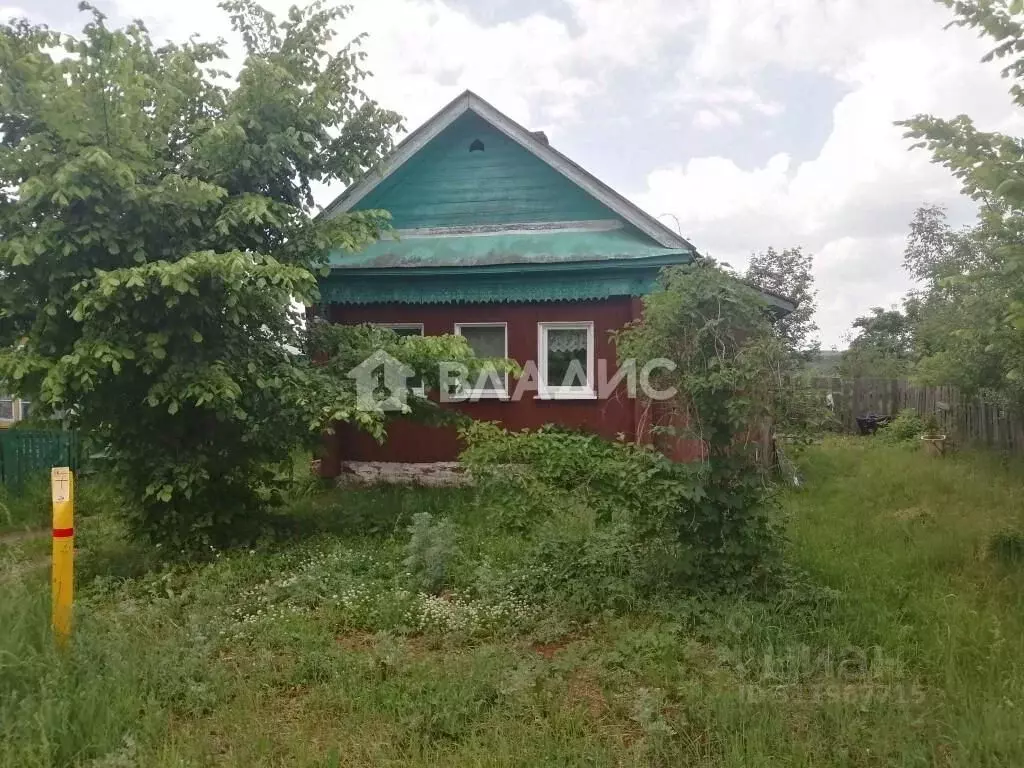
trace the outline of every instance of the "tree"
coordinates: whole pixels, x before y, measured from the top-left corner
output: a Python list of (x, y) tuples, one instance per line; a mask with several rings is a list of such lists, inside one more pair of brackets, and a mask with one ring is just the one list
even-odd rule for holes
[(753, 254), (745, 275), (746, 281), (766, 291), (783, 296), (797, 303), (796, 309), (787, 316), (776, 321), (776, 329), (793, 351), (800, 353), (805, 357), (813, 356), (821, 345), (816, 336), (819, 327), (814, 322), (817, 292), (814, 288), (814, 280), (812, 272), (813, 258), (799, 247), (777, 250), (770, 246), (766, 251)]
[(222, 42), (154, 45), (141, 22), (110, 30), (102, 14), (83, 3), (91, 18), (77, 39), (22, 21), (0, 26), (0, 233), (0, 374), (11, 388), (109, 444), (115, 469), (133, 502), (135, 530), (171, 544), (224, 543), (270, 499), (297, 443), (340, 419), (380, 430), (382, 415), (357, 411), (351, 389), (295, 353), (303, 347), (302, 325), (291, 305), (317, 301), (315, 273), (323, 267), (327, 246), (357, 248), (376, 238), (388, 219), (384, 212), (354, 213), (327, 220), (316, 218), (311, 185), (331, 180), (348, 183), (388, 151), (401, 118), (365, 97), (359, 38), (329, 54), (334, 25), (346, 11), (317, 4), (278, 19), (250, 0), (222, 3), (245, 46), (246, 58), (233, 87), (215, 67), (225, 56)]
[(911, 222), (904, 253), (903, 268), (916, 280), (924, 284), (925, 292), (940, 291), (950, 288), (949, 279), (974, 271), (985, 266), (987, 253), (981, 240), (973, 229), (955, 230), (949, 226), (945, 209), (941, 206), (925, 205), (917, 209)]
[[(934, 161), (947, 167), (962, 184), (963, 191), (980, 205), (979, 223), (972, 236), (979, 243), (983, 259), (958, 276), (949, 278), (945, 285), (975, 298), (963, 304), (972, 311), (950, 317), (956, 324), (946, 329), (951, 338), (972, 338), (972, 348), (982, 347), (999, 368), (990, 378), (995, 389), (1020, 403), (1024, 403), (1024, 172), (1024, 140), (1004, 134), (980, 131), (968, 115), (948, 119), (927, 115), (920, 115), (897, 124), (907, 128), (907, 136), (915, 140), (914, 147), (930, 150)], [(954, 25), (976, 29), (996, 43), (985, 59), (1006, 61), (1003, 76), (1013, 81), (1010, 91), (1014, 104), (1024, 107), (1024, 27), (1020, 20), (1020, 3), (989, 0), (943, 0), (955, 13)], [(966, 359), (964, 365), (973, 365), (973, 361)]]
[(785, 425), (789, 393), (785, 371), (791, 360), (790, 350), (772, 327), (762, 296), (719, 266), (707, 262), (663, 270), (659, 289), (644, 297), (642, 318), (614, 334), (620, 360), (672, 360), (676, 366), (658, 370), (650, 379), (655, 389), (677, 393), (672, 399), (657, 404), (673, 425), (681, 425), (685, 436), (701, 440), (707, 455), (699, 471), (702, 487), (695, 510), (680, 510), (688, 520), (680, 529), (704, 542), (713, 542), (714, 553), (702, 564), (734, 583), (743, 583), (777, 547), (776, 530), (766, 508), (762, 478), (756, 470), (757, 447), (773, 426)]
[(855, 378), (867, 377), (886, 378), (897, 378), (904, 375), (910, 370), (913, 354), (913, 326), (911, 317), (896, 309), (886, 310), (880, 307), (874, 307), (870, 315), (857, 318), (852, 325), (859, 332), (843, 355), (839, 368), (841, 376)]
[(955, 230), (948, 224), (944, 210), (934, 206), (924, 206), (915, 213), (906, 247), (904, 267), (922, 286), (909, 297), (908, 306), (913, 321), (914, 377), (924, 383), (938, 385), (953, 384), (966, 393), (1007, 391), (1004, 373), (1010, 366), (1001, 353), (1008, 347), (1006, 335), (1017, 332), (1004, 322), (1007, 295), (1001, 273), (990, 249), (978, 227)]

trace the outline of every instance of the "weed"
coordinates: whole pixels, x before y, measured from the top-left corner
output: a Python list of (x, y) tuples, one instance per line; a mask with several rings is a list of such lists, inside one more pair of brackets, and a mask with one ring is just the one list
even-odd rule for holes
[(1006, 530), (995, 533), (988, 542), (988, 551), (990, 556), (1001, 562), (1015, 564), (1024, 562), (1024, 533), (1016, 530)]
[(456, 534), (453, 525), (447, 520), (435, 520), (429, 512), (419, 512), (414, 515), (411, 524), (408, 528), (409, 540), (406, 546), (406, 556), (403, 562), (410, 582), (414, 587), (432, 594), (438, 594), (445, 585), (450, 564), (457, 553)]

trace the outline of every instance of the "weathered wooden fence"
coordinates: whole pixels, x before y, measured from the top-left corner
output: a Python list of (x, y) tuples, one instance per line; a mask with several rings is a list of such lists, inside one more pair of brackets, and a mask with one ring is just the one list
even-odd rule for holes
[(15, 428), (0, 431), (0, 482), (15, 488), (20, 487), (28, 477), (34, 474), (47, 475), (51, 467), (58, 466), (67, 466), (77, 470), (80, 458), (80, 448), (77, 433), (71, 432), (35, 430)]
[(815, 378), (810, 383), (825, 396), (831, 394), (834, 412), (844, 431), (857, 432), (855, 418), (871, 413), (891, 416), (906, 408), (913, 408), (924, 418), (934, 414), (943, 431), (952, 439), (962, 444), (982, 445), (999, 450), (1024, 454), (1024, 419), (1021, 414), (975, 398), (963, 397), (955, 387), (947, 386), (934, 387), (920, 386), (906, 380)]

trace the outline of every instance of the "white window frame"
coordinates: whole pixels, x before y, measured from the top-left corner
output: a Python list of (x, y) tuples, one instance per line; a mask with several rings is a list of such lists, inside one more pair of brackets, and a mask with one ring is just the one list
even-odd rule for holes
[(0, 416), (0, 423), (5, 424), (12, 424), (18, 421), (20, 413), (17, 399), (12, 395), (0, 395), (0, 400), (5, 401), (9, 400), (11, 403), (11, 418)]
[[(458, 394), (460, 398), (469, 400), (490, 399), (509, 400), (508, 371), (503, 373), (503, 388), (499, 390), (478, 390), (467, 387), (461, 388)], [(492, 321), (488, 322), (456, 322), (453, 327), (456, 335), (462, 336), (462, 329), (469, 327), (502, 327), (504, 331), (504, 349), (503, 356), (508, 359), (508, 323), (503, 321)]]
[[(395, 331), (400, 330), (418, 330), (420, 337), (425, 337), (425, 330), (423, 322), (374, 322), (370, 324), (375, 327), (387, 329)], [(417, 387), (411, 387), (409, 390), (420, 397), (426, 397), (426, 390), (421, 378), (421, 385)]]
[[(538, 390), (537, 399), (570, 400), (596, 399), (595, 370), (596, 349), (595, 344), (595, 329), (593, 321), (543, 321), (538, 323)], [(548, 330), (585, 330), (587, 334), (587, 386), (547, 386), (548, 351)]]

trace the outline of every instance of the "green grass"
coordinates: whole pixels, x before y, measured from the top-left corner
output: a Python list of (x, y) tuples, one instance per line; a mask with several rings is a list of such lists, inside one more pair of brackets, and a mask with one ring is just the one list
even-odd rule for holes
[[(549, 606), (512, 605), (506, 598), (463, 595), (457, 589), (479, 581), (479, 563), (514, 560), (522, 537), (500, 531), (477, 510), (472, 491), (391, 490), (310, 494), (291, 509), (281, 540), (196, 565), (167, 566), (122, 540), (116, 522), (99, 512), (81, 521), (75, 642), (66, 654), (49, 643), (47, 571), (24, 567), (46, 554), (34, 542), (0, 547), (0, 766), (404, 766), (408, 765), (533, 766), (1022, 766), (1024, 756), (1024, 565), (1012, 556), (1014, 533), (1024, 530), (1024, 469), (981, 454), (931, 459), (915, 451), (866, 440), (828, 441), (801, 459), (809, 485), (784, 495), (791, 541), (789, 558), (805, 575), (767, 601), (669, 596), (658, 603), (581, 620)], [(451, 568), (452, 594), (426, 599), (404, 588), (404, 528), (418, 510), (449, 516), (458, 527), (461, 555)]]
[[(14, 489), (0, 483), (0, 535), (46, 530), (51, 526), (52, 512), (50, 481), (46, 471), (41, 471), (28, 477), (20, 487)], [(76, 513), (79, 517), (107, 513), (118, 505), (116, 492), (101, 476), (78, 477), (76, 488)]]

